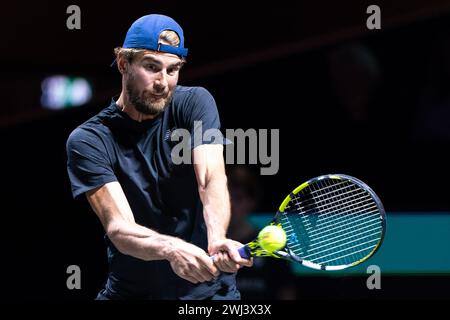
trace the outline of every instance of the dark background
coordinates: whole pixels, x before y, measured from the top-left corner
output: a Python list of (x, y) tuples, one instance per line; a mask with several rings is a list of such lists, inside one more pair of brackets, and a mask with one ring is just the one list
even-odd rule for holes
[[(440, 1), (389, 1), (301, 2), (279, 1), (265, 4), (258, 2), (196, 2), (158, 1), (113, 3), (109, 2), (8, 2), (3, 3), (0, 13), (1, 47), (1, 87), (0, 133), (3, 149), (0, 164), (2, 183), (2, 297), (17, 299), (93, 299), (106, 276), (106, 257), (101, 224), (86, 203), (72, 200), (66, 169), (65, 142), (73, 129), (108, 105), (112, 96), (120, 93), (120, 74), (109, 66), (113, 59), (113, 48), (122, 44), (127, 29), (136, 18), (149, 13), (161, 13), (173, 17), (183, 27), (189, 52), (188, 63), (182, 71), (179, 84), (206, 87), (214, 96), (218, 105), (223, 128), (280, 129), (280, 170), (275, 176), (260, 176), (265, 195), (258, 211), (272, 212), (287, 193), (304, 180), (326, 173), (344, 173), (355, 176), (369, 184), (379, 195), (388, 211), (449, 211), (448, 190), (448, 149), (450, 138), (450, 5)], [(345, 278), (299, 277), (300, 298), (449, 298), (447, 276), (410, 276), (387, 276), (383, 290), (373, 293), (360, 284), (365, 280), (357, 277)], [(83, 107), (54, 112), (46, 111), (40, 107), (40, 82), (52, 73), (87, 77), (93, 85), (94, 96), (91, 102)], [(372, 77), (374, 81), (361, 118), (355, 118), (340, 97), (356, 95), (364, 85), (364, 79)], [(82, 271), (82, 291), (66, 289), (66, 267), (72, 264), (79, 265)], [(382, 30), (366, 29), (366, 9), (371, 3), (381, 6)], [(72, 3), (81, 7), (81, 30), (68, 30), (66, 9)]]

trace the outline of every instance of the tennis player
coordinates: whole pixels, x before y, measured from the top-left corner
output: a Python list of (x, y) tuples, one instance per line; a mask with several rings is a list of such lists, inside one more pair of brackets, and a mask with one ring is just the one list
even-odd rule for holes
[(200, 121), (203, 131), (221, 128), (215, 101), (208, 91), (200, 87), (186, 87), (177, 85), (180, 70), (185, 62), (188, 51), (184, 46), (184, 37), (182, 28), (170, 17), (152, 14), (141, 17), (133, 23), (127, 32), (123, 46), (115, 49), (117, 67), (122, 76), (122, 90), (119, 96), (113, 98), (109, 106), (74, 130), (67, 140), (68, 170), (74, 198), (86, 197), (105, 229), (109, 267), (108, 279), (96, 299), (241, 299), (235, 284), (235, 275), (240, 266), (252, 266), (252, 261), (241, 258), (237, 250), (242, 244), (225, 237), (230, 217), (229, 196), (223, 158), (223, 139), (193, 141), (189, 145), (193, 163), (174, 164), (171, 153), (178, 141), (172, 141), (173, 134), (178, 129), (184, 129), (194, 134), (194, 121)]

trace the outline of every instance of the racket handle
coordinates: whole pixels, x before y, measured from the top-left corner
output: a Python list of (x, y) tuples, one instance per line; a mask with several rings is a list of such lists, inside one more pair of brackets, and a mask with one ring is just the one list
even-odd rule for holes
[[(245, 245), (238, 249), (238, 251), (239, 253), (242, 258), (246, 259), (250, 259), (252, 256), (250, 248), (249, 249), (248, 245)], [(214, 255), (210, 257), (212, 260), (213, 262), (215, 259), (215, 255)]]
[(252, 255), (251, 254), (250, 248), (246, 245), (242, 246), (242, 247), (238, 249), (238, 251), (241, 257), (245, 259), (250, 259)]

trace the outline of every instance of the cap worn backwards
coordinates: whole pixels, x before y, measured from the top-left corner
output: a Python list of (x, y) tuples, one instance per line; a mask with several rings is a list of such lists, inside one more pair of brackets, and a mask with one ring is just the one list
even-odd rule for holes
[[(132, 24), (127, 33), (123, 46), (125, 48), (147, 49), (162, 52), (174, 54), (183, 57), (187, 56), (188, 49), (184, 47), (184, 38), (183, 31), (179, 24), (174, 20), (167, 16), (156, 14), (152, 14), (141, 17)], [(161, 31), (170, 30), (176, 32), (180, 40), (179, 47), (159, 43), (159, 38)]]
[[(183, 58), (187, 57), (188, 49), (184, 47), (184, 37), (183, 30), (177, 22), (168, 16), (157, 14), (152, 14), (141, 17), (132, 24), (127, 33), (122, 48), (146, 49), (161, 52), (174, 54)], [(178, 36), (180, 41), (178, 47), (173, 46), (160, 43), (159, 39), (161, 32), (167, 30), (174, 31)], [(110, 66), (116, 65), (116, 58)]]

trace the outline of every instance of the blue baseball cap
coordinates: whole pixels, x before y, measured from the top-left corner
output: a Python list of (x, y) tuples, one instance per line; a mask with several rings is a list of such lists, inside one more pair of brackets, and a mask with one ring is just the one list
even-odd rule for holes
[[(149, 14), (138, 19), (132, 24), (127, 33), (122, 48), (146, 49), (161, 52), (169, 53), (177, 55), (183, 58), (187, 56), (188, 49), (184, 47), (184, 37), (183, 30), (177, 22), (168, 16), (157, 14)], [(158, 42), (161, 31), (170, 30), (176, 32), (180, 40), (179, 46), (177, 47), (160, 43)]]

